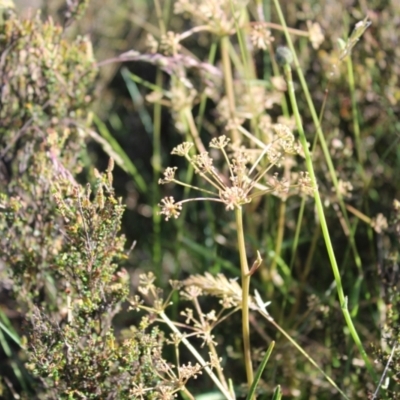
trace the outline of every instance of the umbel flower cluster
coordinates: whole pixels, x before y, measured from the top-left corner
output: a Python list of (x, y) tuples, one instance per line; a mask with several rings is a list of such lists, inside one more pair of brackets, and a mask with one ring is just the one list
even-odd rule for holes
[(212, 139), (209, 145), (210, 149), (218, 149), (222, 154), (227, 166), (228, 176), (214, 166), (214, 160), (208, 151), (193, 155), (190, 154), (193, 144), (189, 142), (184, 142), (173, 149), (171, 153), (186, 158), (196, 173), (202, 177), (210, 186), (212, 190), (192, 186), (175, 178), (177, 167), (168, 167), (164, 172), (164, 178), (159, 180), (159, 184), (174, 183), (194, 189), (204, 194), (206, 196), (187, 199), (176, 202), (172, 196), (164, 197), (159, 205), (161, 209), (160, 214), (164, 215), (167, 221), (171, 218), (178, 218), (182, 209), (183, 204), (190, 201), (213, 201), (223, 203), (227, 210), (233, 210), (251, 202), (256, 197), (269, 193), (285, 198), (290, 194), (301, 193), (312, 195), (313, 191), (313, 185), (307, 173), (291, 173), (288, 178), (279, 179), (277, 174), (271, 174), (271, 169), (275, 166), (280, 166), (285, 160), (288, 155), (302, 155), (301, 145), (295, 139), (289, 128), (281, 124), (277, 124), (273, 127), (275, 132), (274, 139), (259, 152), (254, 161), (254, 150), (230, 146), (232, 151), (227, 151), (230, 140), (224, 135)]

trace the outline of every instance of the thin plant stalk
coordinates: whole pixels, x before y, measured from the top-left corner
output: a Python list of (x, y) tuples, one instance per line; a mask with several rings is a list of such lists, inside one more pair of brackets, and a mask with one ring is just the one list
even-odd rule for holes
[(171, 0), (165, 0), (164, 4), (163, 5), (163, 18), (164, 24), (167, 24), (168, 21), (170, 21), (171, 15), (171, 11), (173, 7), (171, 7)]
[(237, 17), (235, 17), (235, 8), (233, 4), (232, 0), (230, 0), (231, 9), (232, 11), (232, 15), (234, 16), (235, 28), (240, 50), (240, 53), (242, 57), (244, 73), (245, 73), (247, 82), (250, 78), (248, 64), (251, 59), (248, 52), (247, 46), (245, 46), (245, 41), (243, 35), (243, 33), (240, 28)]
[(292, 254), (290, 262), (290, 269), (292, 270), (295, 260), (297, 249), (298, 248), (300, 235), (304, 212), (305, 206), (305, 198), (303, 197), (300, 204), (299, 212), (296, 224), (296, 228), (292, 247)]
[[(153, 262), (155, 266), (159, 270), (161, 263), (162, 254), (161, 247), (161, 216), (158, 212), (158, 200), (160, 196), (160, 191), (158, 182), (161, 171), (161, 103), (154, 103), (153, 118), (154, 122), (153, 127), (153, 154), (152, 159), (153, 179), (152, 186), (153, 200), (152, 204), (153, 212), (153, 236), (154, 234), (153, 243)], [(162, 87), (162, 73), (160, 69), (158, 69), (156, 75), (156, 84), (158, 87)]]
[[(306, 260), (302, 271), (299, 271), (299, 286), (295, 296), (296, 296), (296, 299), (293, 306), (292, 305), (291, 311), (289, 317), (285, 317), (289, 320), (294, 320), (296, 315), (298, 314), (299, 309), (302, 304), (301, 300), (304, 289), (306, 285), (306, 280), (311, 270), (311, 266), (312, 260), (316, 252), (318, 240), (320, 239), (321, 234), (321, 230), (319, 226), (314, 229), (314, 231), (311, 242), (308, 252)], [(298, 321), (294, 326), (298, 326), (300, 322)]]
[(154, 0), (155, 9), (158, 22), (161, 33), (161, 34), (165, 34), (166, 32), (166, 27), (164, 21), (162, 9), (161, 5), (159, 1), (160, 0)]
[[(270, 57), (271, 66), (272, 66), (273, 75), (276, 77), (280, 77), (281, 75), (279, 69), (279, 67), (275, 59), (274, 54), (274, 49), (272, 44), (269, 44), (268, 49), (268, 53)], [(285, 96), (282, 96), (281, 104), (282, 114), (286, 117), (290, 118), (288, 107), (287, 100)]]
[[(248, 46), (244, 43), (246, 42), (245, 35), (239, 24), (239, 19), (243, 19), (245, 25), (249, 24), (249, 16), (245, 7), (242, 11), (241, 16), (237, 17), (235, 11), (235, 7), (232, 0), (230, 0), (231, 10), (234, 17), (236, 34), (238, 41), (240, 50), (240, 54), (242, 59), (244, 80), (246, 84), (246, 90), (251, 97), (250, 86), (250, 81), (256, 78), (255, 68), (252, 56)], [(258, 124), (253, 120), (254, 125), (256, 132), (258, 129)]]
[[(16, 377), (24, 390), (27, 391), (27, 383), (24, 378), (21, 368), (15, 360), (15, 356), (12, 349), (7, 341), (5, 336), (2, 331), (10, 338), (23, 350), (23, 346), (18, 336), (11, 326), (10, 322), (5, 314), (0, 310), (0, 346), (10, 361), (11, 366)], [(8, 326), (5, 325), (1, 320), (3, 320)]]
[(246, 398), (246, 400), (250, 400), (254, 395), (256, 391), (258, 385), (260, 381), (262, 375), (266, 367), (268, 361), (275, 345), (275, 341), (272, 341), (269, 346), (258, 369), (256, 373), (256, 377), (252, 385)]
[[(207, 93), (208, 92), (204, 91), (201, 96), (201, 97), (198, 114), (196, 119), (197, 123), (197, 131), (201, 133), (201, 129), (205, 111), (205, 109), (207, 101)], [(216, 55), (217, 47), (217, 42), (213, 41), (210, 47), (210, 49), (208, 59), (208, 63), (212, 65), (214, 64)]]
[[(275, 273), (275, 271), (277, 264), (277, 260), (281, 253), (285, 227), (286, 202), (285, 200), (284, 200), (280, 201), (279, 210), (278, 226), (277, 229), (275, 245), (275, 250), (274, 248), (275, 255), (272, 261), (270, 268), (270, 272), (271, 276)], [(271, 286), (272, 289), (275, 286)]]
[(290, 336), (279, 324), (275, 322), (265, 309), (264, 307), (258, 307), (258, 312), (276, 328), (295, 348), (315, 367), (326, 379), (346, 400), (350, 400), (346, 395), (329, 376), (324, 371), (310, 355)]
[[(347, 56), (347, 63), (348, 79), (350, 90), (352, 109), (352, 115), (353, 129), (355, 140), (357, 152), (358, 160), (362, 167), (364, 163), (365, 159), (365, 155), (362, 148), (359, 121), (359, 116), (357, 106), (357, 102), (355, 90), (355, 84), (353, 67), (352, 58), (349, 56)], [(364, 168), (359, 168), (363, 174), (363, 178), (365, 179)]]
[[(229, 44), (230, 46), (229, 37), (226, 35), (221, 38), (220, 46), (221, 44), (221, 54), (223, 69), (223, 73), (225, 84), (225, 89), (228, 101), (230, 117), (233, 118), (236, 114), (236, 109), (234, 91), (234, 87), (232, 69), (231, 62), (229, 54)], [(237, 130), (233, 128), (232, 132), (233, 142), (239, 142), (239, 138)]]
[(378, 384), (376, 390), (373, 395), (372, 400), (375, 400), (377, 397), (379, 393), (381, 387), (388, 372), (393, 358), (396, 350), (397, 350), (397, 345), (395, 344), (392, 349), (390, 355), (386, 364), (383, 372), (380, 379)]
[(333, 248), (327, 223), (325, 217), (322, 201), (318, 190), (311, 155), (309, 150), (296, 100), (291, 68), (289, 64), (285, 64), (284, 69), (288, 86), (288, 91), (290, 100), (295, 118), (300, 140), (305, 154), (305, 158), (308, 172), (312, 181), (314, 189), (314, 196), (317, 210), (320, 221), (321, 228), (325, 241), (327, 250), (336, 284), (337, 291), (340, 303), (341, 309), (350, 333), (365, 363), (366, 367), (373, 378), (376, 379), (376, 374), (365, 350), (355, 327), (348, 309), (348, 300), (344, 293), (340, 273)]
[[(323, 153), (326, 160), (329, 172), (338, 198), (339, 204), (348, 228), (350, 230), (350, 224), (347, 213), (339, 186), (338, 181), (333, 163), (321, 126), (319, 116), (318, 116), (308, 88), (306, 80), (300, 66), (289, 31), (278, 0), (273, 0), (281, 24), (284, 32), (287, 43), (293, 55), (294, 65), (300, 81), (301, 86), (315, 126), (318, 138), (320, 142)], [(362, 268), (361, 261), (355, 243), (353, 235), (349, 235), (350, 244), (354, 254), (354, 260), (360, 274)]]
[(206, 150), (201, 139), (197, 128), (191, 111), (189, 107), (185, 107), (183, 111), (185, 118), (189, 128), (189, 131), (198, 151), (201, 153), (206, 151)]
[(242, 330), (244, 350), (244, 358), (247, 380), (249, 387), (252, 385), (254, 379), (252, 362), (251, 357), (250, 335), (249, 322), (249, 301), (250, 279), (244, 236), (243, 218), (242, 207), (236, 207), (235, 211), (237, 235), (239, 253), (241, 270), (242, 298)]
[(149, 113), (147, 108), (146, 108), (144, 99), (138, 87), (138, 84), (131, 78), (130, 73), (127, 67), (121, 67), (121, 74), (124, 80), (126, 86), (128, 90), (133, 103), (145, 130), (149, 137), (151, 137), (153, 130), (153, 125), (150, 113)]

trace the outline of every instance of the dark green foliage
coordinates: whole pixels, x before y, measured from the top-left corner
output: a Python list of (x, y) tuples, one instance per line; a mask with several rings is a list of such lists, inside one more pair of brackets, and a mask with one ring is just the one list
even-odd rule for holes
[[(35, 325), (30, 341), (31, 348), (30, 365), (36, 376), (42, 377), (45, 389), (39, 398), (54, 399), (84, 398), (91, 399), (107, 398), (112, 399), (131, 399), (137, 388), (141, 385), (145, 388), (153, 387), (147, 390), (150, 399), (155, 397), (162, 382), (158, 372), (165, 363), (161, 355), (163, 341), (156, 327), (150, 332), (145, 331), (148, 325), (147, 320), (143, 320), (139, 328), (130, 330), (121, 341), (116, 338), (112, 329), (102, 326), (102, 322), (98, 317), (86, 319), (79, 317), (75, 320), (59, 325), (49, 321), (38, 311), (32, 319)], [(109, 318), (109, 314), (105, 313), (102, 317)]]
[[(46, 23), (41, 21), (39, 13), (34, 19), (22, 21), (15, 17), (8, 20), (2, 29), (0, 48), (2, 55), (2, 61), (0, 65), (1, 77), (0, 119), (1, 146), (9, 145), (24, 137), (25, 141), (31, 138), (34, 131), (36, 139), (43, 138), (43, 134), (39, 136), (37, 127), (48, 129), (56, 127), (73, 125), (79, 122), (91, 100), (90, 91), (97, 71), (94, 64), (90, 42), (84, 38), (79, 38), (71, 43), (63, 39), (63, 32), (60, 26), (55, 25), (50, 18)], [(18, 131), (23, 128), (22, 132)]]
[[(59, 222), (55, 217), (55, 203), (52, 199), (51, 188), (56, 178), (66, 178), (74, 182), (73, 175), (81, 170), (80, 156), (85, 144), (86, 115), (90, 101), (90, 90), (93, 85), (96, 72), (89, 42), (80, 38), (71, 44), (62, 38), (62, 29), (51, 21), (42, 22), (38, 14), (33, 20), (20, 21), (17, 17), (9, 19), (2, 29), (0, 76), (0, 188), (4, 196), (3, 208), (15, 210), (3, 222), (2, 228), (6, 234), (1, 237), (2, 245), (1, 255), (7, 266), (11, 265), (20, 285), (20, 294), (26, 297), (28, 292), (35, 297), (39, 296), (39, 291), (50, 286), (44, 270), (53, 264), (63, 240)], [(44, 291), (50, 296), (49, 290)]]
[(118, 278), (114, 276), (119, 261), (125, 257), (124, 250), (124, 238), (118, 235), (122, 215), (124, 208), (114, 196), (112, 186), (111, 165), (105, 176), (97, 174), (96, 191), (92, 201), (90, 184), (82, 194), (80, 188), (68, 182), (64, 189), (57, 187), (54, 194), (58, 209), (63, 218), (66, 237), (62, 251), (57, 255), (54, 266), (58, 274), (68, 281), (68, 290), (77, 294), (83, 303), (79, 308), (79, 314), (84, 317), (105, 307), (113, 308), (118, 303), (126, 297), (128, 287), (112, 282)]
[[(138, 329), (133, 328), (120, 338), (116, 337), (111, 326), (112, 319), (129, 293), (128, 274), (124, 269), (118, 271), (118, 267), (126, 257), (124, 246), (125, 240), (119, 233), (122, 214), (124, 210), (120, 200), (115, 198), (112, 186), (112, 161), (105, 175), (96, 173), (95, 191), (93, 196), (89, 185), (84, 189), (68, 180), (58, 180), (53, 186), (53, 199), (61, 219), (57, 215), (47, 216), (63, 235), (58, 244), (46, 242), (46, 252), (53, 253), (53, 257), (48, 257), (46, 265), (35, 271), (36, 253), (32, 248), (26, 252), (23, 261), (19, 261), (20, 251), (7, 239), (10, 246), (4, 246), (3, 257), (9, 264), (15, 285), (20, 289), (20, 303), (27, 308), (27, 317), (29, 325), (28, 346), (29, 367), (35, 376), (41, 378), (42, 386), (40, 398), (51, 399), (87, 398), (130, 399), (141, 384), (146, 388), (150, 399), (155, 397), (164, 386), (159, 370), (166, 365), (161, 354), (163, 340), (156, 328), (147, 334), (148, 320), (144, 318)], [(10, 232), (15, 232), (15, 227), (23, 228), (26, 221), (17, 218), (20, 204), (15, 202), (4, 203), (3, 224), (10, 223)], [(39, 287), (49, 287), (54, 296), (42, 302)]]
[[(166, 364), (161, 355), (163, 339), (156, 328), (150, 329), (148, 319), (143, 319), (139, 327), (116, 336), (111, 321), (129, 294), (129, 275), (121, 266), (126, 261), (125, 240), (119, 233), (124, 207), (114, 193), (112, 182), (112, 160), (105, 174), (95, 173), (95, 183), (84, 188), (74, 178), (82, 170), (91, 93), (97, 71), (95, 67), (90, 43), (82, 37), (70, 43), (63, 38), (63, 29), (49, 20), (43, 23), (38, 14), (34, 19), (24, 21), (12, 16), (1, 29), (0, 94), (0, 232), (0, 272), (5, 279), (0, 286), (0, 290), (16, 298), (19, 312), (25, 321), (27, 368), (37, 380), (35, 391), (38, 398), (49, 399), (85, 398), (90, 399), (132, 399), (140, 386), (153, 388), (146, 391), (147, 398), (156, 398), (164, 389), (160, 385), (160, 368)], [(10, 397), (14, 383), (0, 378), (0, 389), (11, 388)], [(31, 399), (33, 394), (23, 393)]]

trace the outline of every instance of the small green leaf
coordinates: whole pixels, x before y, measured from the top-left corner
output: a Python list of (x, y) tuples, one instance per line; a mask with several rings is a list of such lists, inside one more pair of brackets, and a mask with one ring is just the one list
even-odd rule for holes
[(275, 343), (276, 342), (272, 341), (267, 350), (259, 367), (256, 373), (255, 378), (251, 386), (248, 394), (245, 400), (249, 400), (253, 398), (258, 384), (261, 378), (263, 372), (265, 368), (271, 354), (274, 347)]
[[(350, 36), (345, 44), (343, 48), (341, 48), (340, 60), (344, 59), (344, 58), (350, 54), (353, 48), (357, 43), (366, 30), (371, 24), (371, 21), (370, 21), (367, 16), (364, 20), (358, 22), (355, 26)], [(338, 39), (339, 45), (341, 45), (340, 40), (342, 39)]]
[(275, 390), (273, 395), (272, 400), (281, 400), (282, 398), (282, 393), (280, 385), (278, 385)]

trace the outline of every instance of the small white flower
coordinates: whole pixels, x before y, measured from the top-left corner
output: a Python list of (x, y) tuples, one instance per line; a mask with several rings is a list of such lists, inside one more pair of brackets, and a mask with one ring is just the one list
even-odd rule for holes
[(159, 205), (162, 209), (159, 213), (165, 215), (165, 220), (167, 221), (172, 217), (176, 219), (178, 218), (182, 209), (182, 205), (178, 202), (176, 204), (174, 199), (171, 195), (170, 197), (166, 197), (162, 199), (160, 204)]

